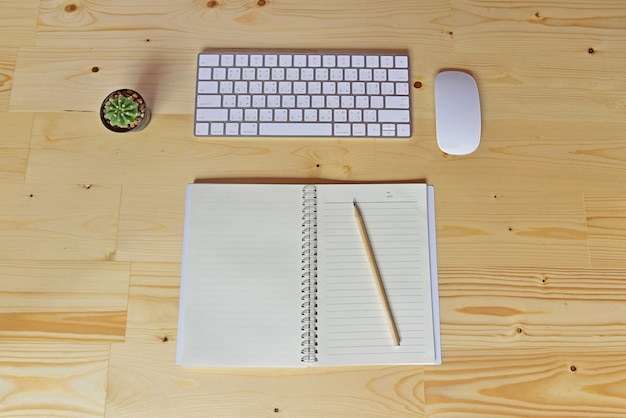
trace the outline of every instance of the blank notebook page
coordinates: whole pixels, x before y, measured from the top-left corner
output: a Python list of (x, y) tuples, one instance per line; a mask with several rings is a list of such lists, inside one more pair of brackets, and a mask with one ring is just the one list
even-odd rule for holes
[[(318, 356), (320, 365), (392, 364), (409, 363), (431, 363), (435, 361), (435, 348), (431, 296), (431, 278), (428, 252), (429, 242), (427, 216), (427, 186), (422, 184), (326, 185), (318, 186), (318, 318)], [(372, 273), (354, 216), (353, 199), (357, 201), (365, 223), (400, 337), (400, 346), (394, 346)]]
[(183, 276), (182, 311), (184, 327), (179, 345), (179, 362), (186, 366), (257, 366), (300, 367), (300, 315), (302, 186), (233, 185), (213, 185), (207, 188), (200, 184), (188, 186), (185, 255)]

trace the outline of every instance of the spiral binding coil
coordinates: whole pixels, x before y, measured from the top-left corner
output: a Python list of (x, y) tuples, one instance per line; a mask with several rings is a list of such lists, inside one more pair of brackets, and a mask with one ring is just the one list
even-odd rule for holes
[(302, 195), (302, 265), (301, 284), (302, 288), (301, 305), (301, 361), (307, 363), (317, 362), (317, 294), (317, 210), (316, 187), (312, 185), (303, 186)]

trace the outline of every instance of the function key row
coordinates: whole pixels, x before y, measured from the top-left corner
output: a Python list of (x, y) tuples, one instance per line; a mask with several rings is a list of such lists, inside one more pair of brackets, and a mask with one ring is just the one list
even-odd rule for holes
[(320, 67), (333, 68), (337, 67), (342, 68), (352, 67), (357, 68), (409, 68), (408, 55), (352, 55), (348, 54), (342, 55), (288, 54), (252, 54), (238, 53), (228, 54), (206, 53), (199, 55), (199, 67), (307, 67), (316, 68)]

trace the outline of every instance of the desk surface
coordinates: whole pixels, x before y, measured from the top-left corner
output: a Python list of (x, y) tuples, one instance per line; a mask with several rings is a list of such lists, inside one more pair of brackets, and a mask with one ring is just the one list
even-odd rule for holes
[[(617, 417), (626, 414), (626, 38), (626, 8), (622, 0), (529, 2), (517, 1), (231, 0), (147, 1), (17, 0), (0, 2), (0, 378), (0, 416), (215, 417)], [(424, 179), (436, 186), (443, 356), (442, 367), (377, 367), (292, 370), (182, 370), (174, 365), (185, 184), (201, 178), (260, 178), (366, 181)], [(413, 80), (422, 82), (412, 93), (415, 134), (411, 139), (201, 139), (191, 136), (196, 53), (207, 47), (357, 48), (409, 49)], [(435, 143), (433, 78), (444, 67), (470, 70), (479, 82), (483, 111), (483, 142), (474, 154), (460, 158), (441, 154)], [(100, 124), (96, 110), (106, 93), (120, 87), (138, 88), (155, 113), (148, 129), (135, 134), (110, 134)]]

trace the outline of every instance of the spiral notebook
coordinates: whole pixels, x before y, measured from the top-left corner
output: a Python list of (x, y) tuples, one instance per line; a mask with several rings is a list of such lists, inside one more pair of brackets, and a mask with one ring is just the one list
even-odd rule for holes
[[(287, 367), (389, 364), (441, 364), (439, 324), (433, 188), (424, 184), (410, 183), (388, 184), (330, 184), (308, 185), (280, 184), (197, 184), (188, 185), (187, 190), (177, 348), (177, 363), (189, 367)], [(353, 200), (358, 202), (369, 236), (400, 338), (400, 346), (394, 346), (354, 215)]]

